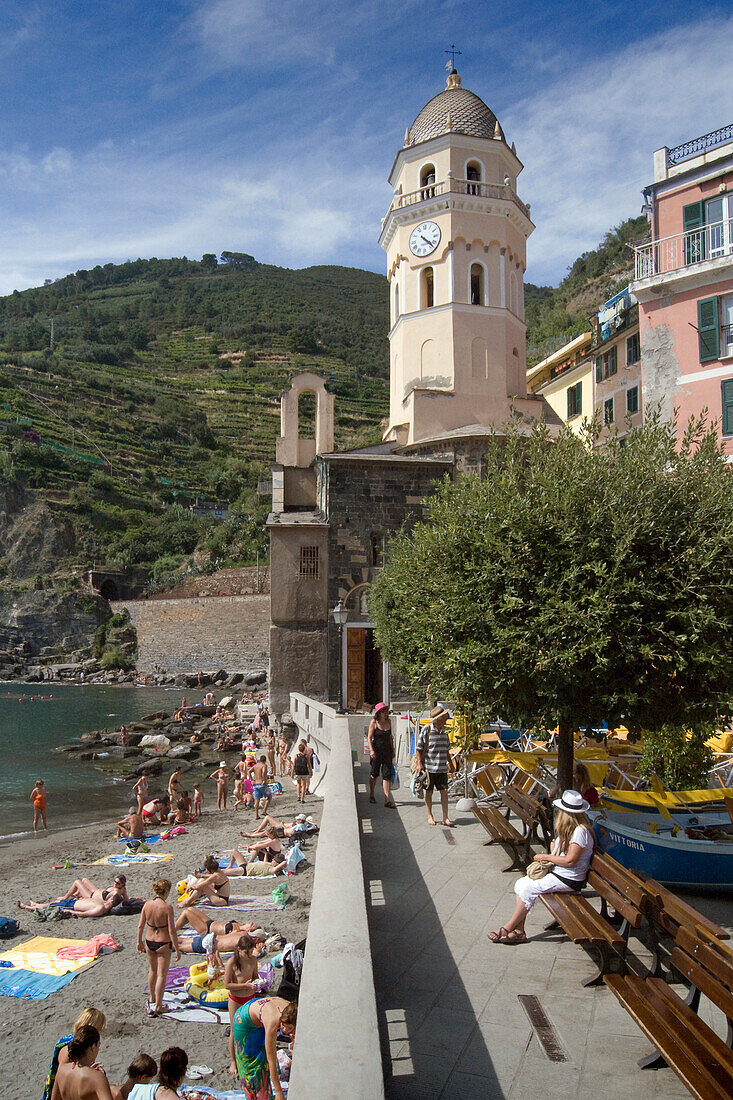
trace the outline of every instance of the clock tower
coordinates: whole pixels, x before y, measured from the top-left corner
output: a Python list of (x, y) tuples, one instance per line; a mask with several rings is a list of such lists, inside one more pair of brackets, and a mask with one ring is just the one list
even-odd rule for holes
[(498, 428), (514, 414), (535, 420), (539, 416), (537, 401), (526, 397), (526, 368), (523, 278), (526, 267), (526, 241), (533, 229), (529, 208), (517, 197), (517, 179), (523, 167), (492, 111), (478, 96), (461, 86), (461, 76), (452, 68), (445, 89), (427, 103), (408, 130), (389, 177), (395, 194), (381, 228), (380, 241), (386, 252), (390, 297), (390, 416), (384, 439), (409, 447), (470, 426)]

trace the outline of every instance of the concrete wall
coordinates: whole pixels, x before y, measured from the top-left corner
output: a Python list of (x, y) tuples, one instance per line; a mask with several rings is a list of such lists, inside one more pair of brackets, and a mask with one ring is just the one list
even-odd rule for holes
[(343, 1100), (383, 1100), (384, 1090), (375, 995), (363, 875), (353, 767), (353, 748), (363, 747), (364, 716), (337, 715), (333, 709), (306, 696), (292, 694), (289, 708), (302, 736), (310, 736), (323, 763), (318, 786), (312, 785), (324, 801), (300, 995), (295, 1055), (288, 1093), (289, 1100)]
[(260, 595), (163, 600), (125, 601), (113, 604), (113, 610), (128, 609), (138, 637), (138, 669), (144, 673), (152, 672), (155, 666), (172, 673), (204, 671), (219, 668), (229, 671), (263, 671), (267, 669), (269, 658), (269, 638), (270, 596)]

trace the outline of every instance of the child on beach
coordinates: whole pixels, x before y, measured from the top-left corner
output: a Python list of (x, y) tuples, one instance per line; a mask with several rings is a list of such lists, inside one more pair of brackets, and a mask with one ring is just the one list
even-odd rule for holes
[(193, 805), (193, 812), (195, 817), (197, 818), (201, 817), (203, 811), (204, 799), (199, 784), (194, 784)]
[(30, 796), (34, 809), (33, 830), (37, 834), (39, 822), (42, 822), (43, 829), (47, 831), (46, 810), (46, 793), (43, 779), (38, 779), (34, 788)]
[(147, 1084), (152, 1082), (157, 1072), (157, 1064), (151, 1056), (143, 1052), (138, 1055), (127, 1068), (127, 1080), (117, 1089), (113, 1089), (114, 1100), (127, 1100), (135, 1086)]

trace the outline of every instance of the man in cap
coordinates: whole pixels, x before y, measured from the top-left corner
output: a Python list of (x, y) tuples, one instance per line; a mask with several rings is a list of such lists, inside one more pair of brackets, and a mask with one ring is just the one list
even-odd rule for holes
[(442, 824), (448, 827), (454, 827), (448, 816), (448, 776), (449, 738), (445, 726), (451, 713), (446, 703), (438, 702), (430, 711), (430, 724), (423, 727), (417, 739), (415, 748), (418, 759), (418, 771), (427, 771), (428, 781), (425, 797), (428, 814), (428, 825), (436, 825), (432, 810), (433, 790), (440, 792), (443, 817)]

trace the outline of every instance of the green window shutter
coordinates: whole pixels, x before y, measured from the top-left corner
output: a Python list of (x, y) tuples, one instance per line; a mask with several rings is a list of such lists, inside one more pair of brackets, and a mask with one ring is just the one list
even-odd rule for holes
[[(705, 223), (704, 203), (699, 201), (683, 207), (683, 233), (688, 234), (684, 238), (684, 256), (686, 265), (704, 260), (706, 256), (705, 239), (705, 233), (702, 229)], [(690, 231), (700, 228), (702, 232), (696, 233)]]
[(627, 413), (632, 414), (638, 412), (638, 387), (635, 386), (627, 390)]
[(596, 363), (595, 372), (596, 382), (601, 382), (603, 379), (603, 355), (596, 356)]
[(608, 352), (608, 376), (614, 375), (617, 371), (617, 346), (614, 345)]
[(576, 411), (579, 415), (582, 410), (582, 381), (580, 381), (575, 385), (576, 395)]
[(705, 298), (697, 301), (699, 354), (700, 362), (710, 362), (720, 358), (720, 339), (718, 309), (718, 297)]
[(726, 380), (721, 383), (722, 391), (722, 431), (723, 435), (733, 435), (733, 380)]

